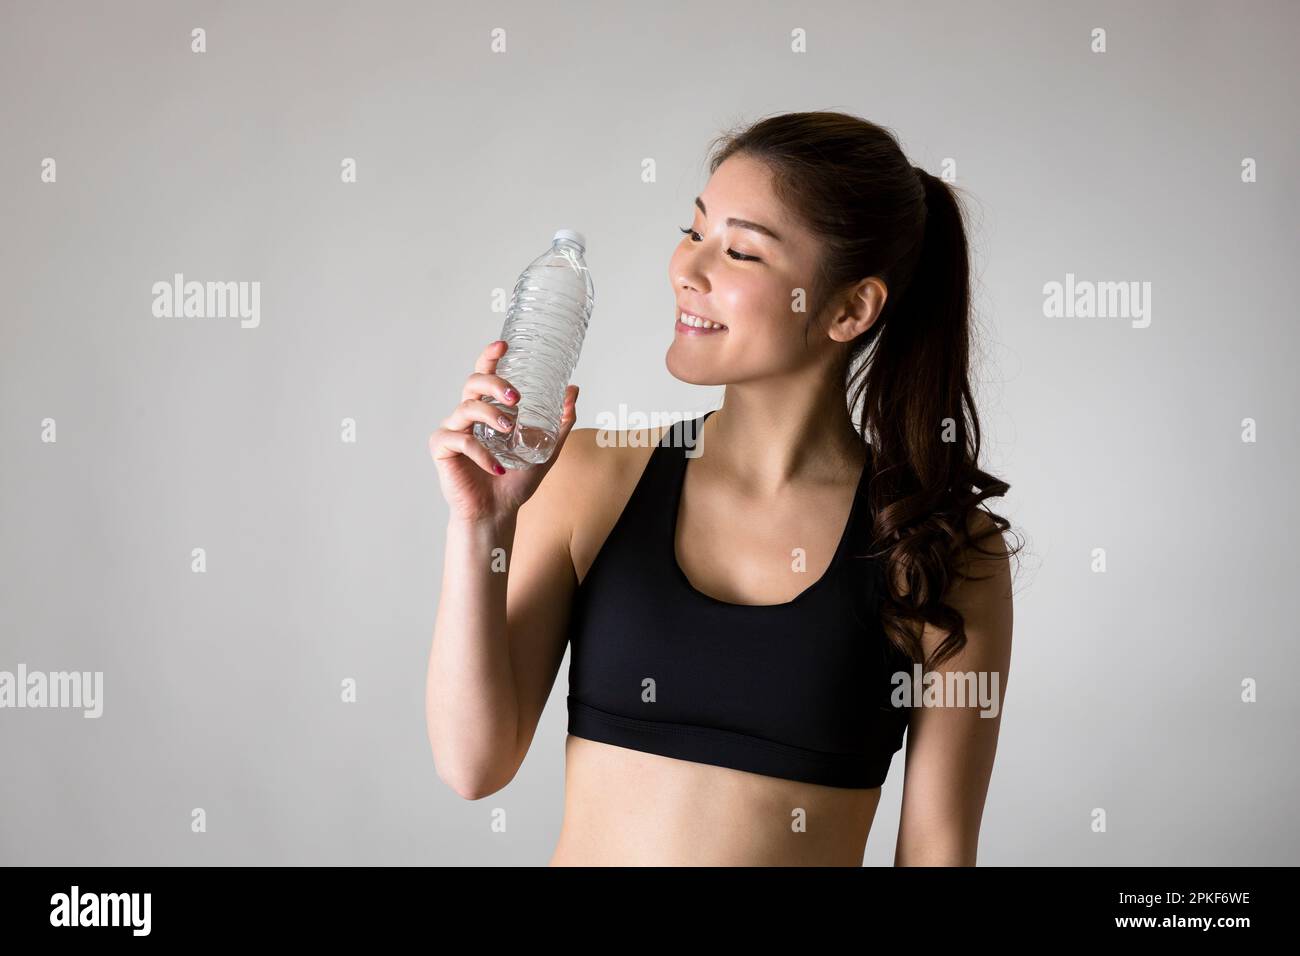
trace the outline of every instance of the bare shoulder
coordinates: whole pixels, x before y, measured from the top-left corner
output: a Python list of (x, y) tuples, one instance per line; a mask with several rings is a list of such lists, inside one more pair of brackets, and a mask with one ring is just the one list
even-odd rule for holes
[[(1007, 543), (993, 518), (983, 509), (975, 509), (968, 517), (967, 527), (971, 540), (958, 556), (957, 571), (943, 602), (962, 615), (968, 645), (951, 663), (964, 668), (1001, 672), (1004, 683), (1009, 661), (1013, 623), (1012, 578)], [(948, 634), (927, 624), (922, 637), (922, 646), (927, 654), (932, 653)]]
[(583, 579), (626, 504), (666, 426), (624, 430), (590, 427), (573, 429), (568, 436), (559, 458), (545, 482), (555, 482), (555, 498), (563, 500), (570, 537), (570, 551), (578, 580)]
[(563, 483), (570, 493), (599, 492), (631, 471), (639, 472), (667, 426), (647, 428), (618, 430), (591, 427), (572, 429), (553, 469), (563, 477)]
[[(994, 601), (1002, 598), (1010, 600), (1011, 579), (1009, 553), (1006, 540), (992, 516), (985, 509), (975, 508), (968, 514), (966, 527), (970, 540), (958, 555), (956, 576), (944, 601), (964, 613), (964, 605)], [(895, 568), (895, 583), (900, 594), (905, 596), (910, 592), (905, 568)]]
[(971, 540), (960, 556), (958, 563), (959, 570), (974, 579), (986, 579), (998, 582), (984, 591), (994, 593), (1004, 584), (1010, 588), (1010, 552), (1003, 534), (991, 515), (982, 508), (974, 508), (968, 516), (967, 530)]

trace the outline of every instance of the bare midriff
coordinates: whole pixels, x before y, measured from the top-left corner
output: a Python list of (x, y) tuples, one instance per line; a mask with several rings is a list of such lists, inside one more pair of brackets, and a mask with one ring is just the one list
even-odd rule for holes
[(552, 866), (861, 866), (868, 835), (880, 797), (880, 788), (854, 789), (811, 784), (656, 755), (567, 735), (564, 816)]

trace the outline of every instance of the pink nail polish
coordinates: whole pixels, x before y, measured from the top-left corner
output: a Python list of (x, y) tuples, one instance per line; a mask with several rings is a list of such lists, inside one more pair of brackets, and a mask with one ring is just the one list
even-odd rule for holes
[(494, 463), (493, 468), (494, 472), (498, 475), (503, 475), (505, 472), (505, 468), (499, 463)]

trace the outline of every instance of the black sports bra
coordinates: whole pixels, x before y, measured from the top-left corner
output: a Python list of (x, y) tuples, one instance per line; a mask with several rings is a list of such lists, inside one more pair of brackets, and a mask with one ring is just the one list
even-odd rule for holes
[(872, 463), (870, 457), (860, 479), (850, 516), (827, 572), (787, 603), (771, 605), (732, 605), (694, 589), (676, 560), (674, 538), (687, 462), (707, 415), (672, 425), (656, 446), (628, 502), (575, 594), (570, 627), (571, 653), (567, 702), (569, 734), (640, 751), (804, 782), (850, 788), (880, 787), (906, 731), (909, 710), (890, 705), (891, 675), (911, 671), (911, 662), (886, 637), (878, 617), (883, 576), (881, 560), (857, 556), (867, 550), (870, 528), (864, 494)]

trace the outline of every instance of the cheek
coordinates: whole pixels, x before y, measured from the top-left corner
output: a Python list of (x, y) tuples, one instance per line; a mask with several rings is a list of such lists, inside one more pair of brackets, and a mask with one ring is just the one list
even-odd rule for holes
[(725, 288), (723, 298), (728, 312), (733, 315), (744, 316), (747, 323), (756, 328), (778, 333), (793, 324), (796, 315), (792, 310), (791, 290), (788, 284), (771, 275), (735, 276)]

